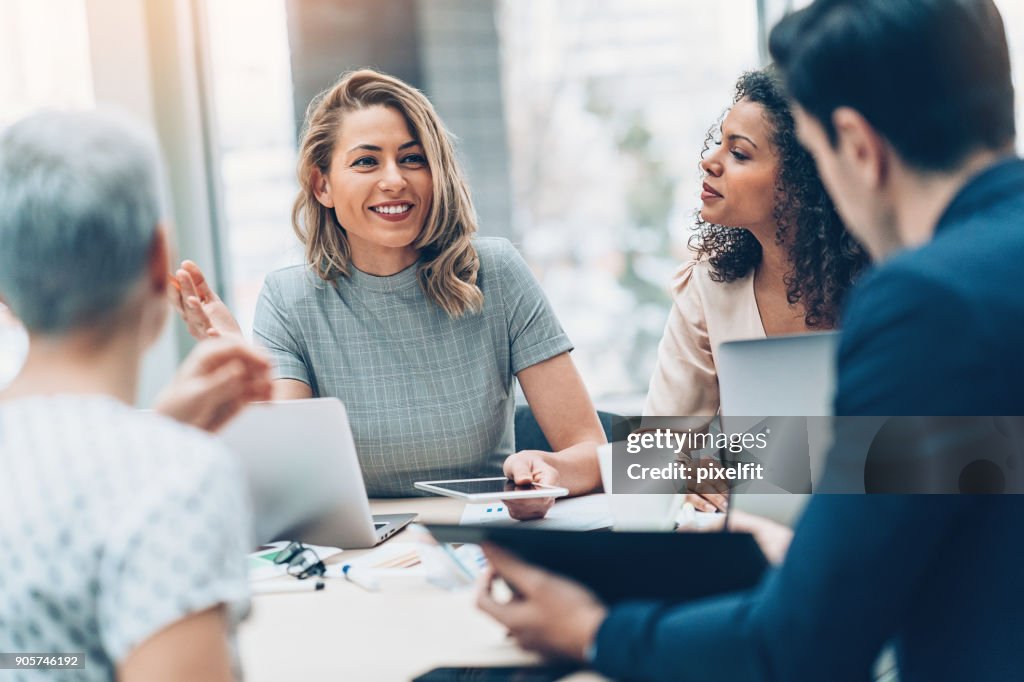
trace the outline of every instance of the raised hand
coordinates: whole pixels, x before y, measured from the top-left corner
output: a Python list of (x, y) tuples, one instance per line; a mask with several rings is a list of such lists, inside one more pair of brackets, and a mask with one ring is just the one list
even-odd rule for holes
[(238, 337), (205, 340), (198, 344), (184, 361), (169, 386), (163, 390), (157, 399), (156, 411), (179, 421), (211, 432), (219, 429), (249, 402), (271, 399), (271, 380), (270, 362), (262, 352)]
[(241, 329), (230, 311), (220, 298), (210, 287), (200, 268), (193, 261), (185, 260), (171, 278), (171, 284), (168, 288), (168, 296), (171, 304), (186, 324), (191, 335), (198, 340), (214, 337), (227, 336), (241, 336)]

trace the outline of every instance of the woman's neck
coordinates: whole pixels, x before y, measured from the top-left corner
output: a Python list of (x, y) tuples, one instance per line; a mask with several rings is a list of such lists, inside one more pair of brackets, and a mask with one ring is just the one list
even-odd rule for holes
[(350, 237), (350, 251), (352, 265), (362, 272), (368, 274), (381, 277), (393, 275), (404, 270), (416, 262), (419, 257), (419, 252), (410, 246), (393, 248), (363, 243), (361, 240)]
[(792, 269), (789, 257), (789, 247), (785, 240), (781, 244), (776, 238), (776, 230), (772, 224), (771, 229), (759, 230), (750, 230), (761, 246), (761, 258), (755, 269), (755, 281), (764, 289), (774, 291), (786, 291), (785, 278)]
[(755, 269), (753, 286), (755, 298), (763, 327), (767, 336), (806, 332), (805, 310), (800, 303), (789, 304), (786, 278), (792, 270), (789, 254), (789, 246), (785, 240), (780, 244), (776, 239), (773, 229), (770, 235), (754, 233), (761, 246), (762, 257)]

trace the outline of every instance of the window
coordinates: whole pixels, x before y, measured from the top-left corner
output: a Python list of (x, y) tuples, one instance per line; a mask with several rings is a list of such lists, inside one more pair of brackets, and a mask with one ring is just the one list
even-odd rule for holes
[[(0, 129), (38, 109), (48, 107), (80, 108), (94, 105), (84, 0), (51, 0), (43, 4), (32, 0), (8, 0), (0, 5)], [(26, 334), (5, 306), (0, 305), (0, 387), (4, 386), (15, 376), (23, 361), (28, 346)]]
[(601, 406), (635, 414), (640, 410), (670, 304), (668, 289), (672, 273), (685, 259), (700, 192), (698, 161), (706, 133), (730, 103), (735, 82), (742, 71), (758, 67), (757, 10), (755, 2), (711, 3), (693, 0), (679, 2), (555, 0), (536, 2), (506, 0), (499, 5), (502, 64), (514, 196), (514, 223), (523, 253), (535, 271), (576, 348), (573, 355), (592, 394)]
[[(231, 289), (226, 297), (244, 333), (250, 335), (256, 302), (265, 276), (276, 268), (303, 262), (303, 251), (291, 228), (291, 208), (298, 189), (295, 177), (296, 157), (285, 8), (283, 0), (211, 0), (207, 4), (210, 54), (221, 174), (228, 263), (221, 264), (230, 275)], [(244, 30), (240, 30), (238, 17), (245, 16)]]

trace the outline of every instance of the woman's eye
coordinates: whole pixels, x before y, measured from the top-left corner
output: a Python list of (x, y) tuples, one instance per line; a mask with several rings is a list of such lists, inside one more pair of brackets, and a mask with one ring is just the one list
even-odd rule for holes
[(426, 164), (426, 158), (421, 154), (410, 154), (402, 158), (401, 162), (405, 164), (420, 165)]
[(365, 157), (361, 157), (353, 162), (352, 165), (354, 167), (369, 167), (375, 165), (377, 160), (372, 157), (366, 156)]
[(738, 149), (734, 149), (730, 151), (734, 158), (741, 161), (747, 160), (750, 158), (745, 153)]

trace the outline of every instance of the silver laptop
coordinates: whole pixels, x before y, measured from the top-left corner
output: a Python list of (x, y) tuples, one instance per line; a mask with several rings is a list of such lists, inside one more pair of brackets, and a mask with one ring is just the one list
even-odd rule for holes
[(300, 540), (307, 543), (351, 549), (372, 547), (388, 538), (415, 518), (415, 514), (372, 516), (346, 411), (342, 403), (333, 397), (252, 404), (226, 426), (219, 437), (240, 456), (250, 484), (254, 510), (256, 541), (261, 544), (277, 539)]
[(716, 365), (719, 376), (721, 411), (723, 415), (748, 416), (831, 416), (833, 412), (832, 403), (835, 390), (835, 360), (839, 336), (839, 332), (821, 332), (723, 343), (718, 348)]
[(771, 419), (775, 417), (831, 417), (835, 382), (835, 364), (839, 332), (822, 332), (722, 343), (718, 349), (715, 362), (719, 377), (722, 430), (727, 433), (755, 432), (770, 429), (772, 450), (766, 454), (768, 466), (778, 472), (782, 485), (775, 485), (769, 480), (750, 487), (745, 494), (735, 496), (734, 507), (773, 518), (784, 523), (793, 523), (808, 500), (807, 494), (779, 494), (797, 490), (792, 484), (805, 476), (808, 489), (822, 478), (825, 457), (832, 437), (830, 421), (826, 419)]

